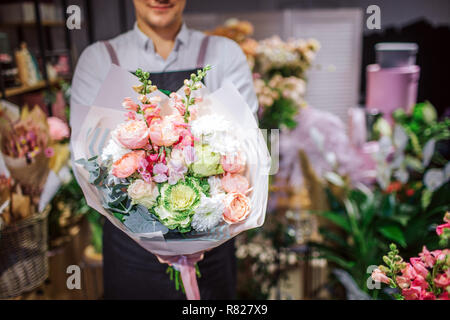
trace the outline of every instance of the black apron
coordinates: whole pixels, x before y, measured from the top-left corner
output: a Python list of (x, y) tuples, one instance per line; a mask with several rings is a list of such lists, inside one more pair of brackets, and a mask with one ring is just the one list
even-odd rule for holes
[[(150, 299), (154, 300), (163, 299), (186, 299), (185, 293), (176, 290), (174, 282), (169, 280), (169, 275), (165, 273), (168, 265), (160, 263), (155, 256), (143, 248), (112, 224), (106, 218), (103, 229), (103, 261), (104, 299)], [(201, 299), (234, 299), (236, 291), (236, 264), (234, 238), (204, 254), (204, 259), (198, 263), (201, 275), (198, 281)], [(151, 82), (165, 90), (175, 91), (182, 86), (184, 80), (190, 78), (190, 74), (197, 72), (203, 65), (209, 38), (205, 36), (202, 42), (197, 62), (197, 68), (185, 70), (157, 73), (150, 73)], [(115, 52), (109, 42), (104, 42), (110, 56), (112, 63), (119, 65), (119, 61)]]

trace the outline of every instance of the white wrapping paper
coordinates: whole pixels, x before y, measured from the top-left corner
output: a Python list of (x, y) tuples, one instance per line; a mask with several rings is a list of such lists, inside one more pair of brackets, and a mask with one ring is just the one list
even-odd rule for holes
[[(247, 159), (247, 172), (252, 190), (249, 194), (251, 202), (251, 211), (247, 219), (239, 223), (229, 225), (223, 222), (208, 233), (188, 233), (185, 239), (165, 239), (163, 234), (159, 232), (140, 234), (131, 232), (126, 226), (103, 207), (102, 202), (102, 195), (96, 187), (88, 182), (88, 172), (79, 164), (73, 163), (74, 172), (89, 205), (102, 214), (116, 226), (144, 248), (152, 253), (164, 256), (183, 255), (192, 254), (216, 247), (243, 231), (261, 226), (264, 222), (268, 195), (268, 177), (270, 166), (270, 158), (265, 141), (258, 127), (255, 119), (249, 107), (240, 94), (231, 83), (226, 83), (222, 88), (210, 94), (203, 96), (203, 101), (199, 109), (199, 114), (213, 113), (221, 115), (234, 124), (238, 129)], [(123, 98), (130, 97), (136, 101), (138, 94), (132, 90), (132, 86), (138, 84), (138, 79), (127, 71), (113, 64), (92, 106), (71, 105), (71, 117), (72, 135), (71, 140), (72, 160), (87, 159), (101, 154), (103, 148), (110, 137), (111, 131), (120, 123), (124, 121), (126, 112), (121, 105)], [(159, 95), (164, 99), (169, 99), (162, 93), (158, 91), (150, 95)], [(162, 109), (162, 113), (171, 111)]]

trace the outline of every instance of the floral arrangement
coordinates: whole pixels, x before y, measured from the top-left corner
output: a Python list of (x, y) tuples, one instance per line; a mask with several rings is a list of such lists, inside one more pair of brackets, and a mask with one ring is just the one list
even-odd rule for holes
[[(123, 107), (128, 110), (127, 121), (117, 126), (102, 153), (97, 168), (110, 179), (107, 185), (111, 195), (126, 187), (126, 193), (121, 193), (119, 198), (128, 205), (122, 209), (110, 208), (119, 214), (126, 215), (138, 204), (148, 210), (159, 222), (170, 230), (186, 233), (194, 230), (200, 232), (211, 230), (221, 222), (231, 224), (240, 222), (247, 218), (250, 211), (250, 203), (247, 193), (251, 191), (248, 179), (242, 174), (245, 170), (245, 159), (238, 139), (227, 134), (233, 125), (221, 117), (211, 115), (197, 116), (196, 104), (200, 98), (192, 96), (192, 92), (201, 88), (200, 82), (209, 68), (209, 66), (185, 81), (185, 98), (176, 93), (171, 93), (169, 103), (175, 112), (169, 115), (161, 115), (160, 97), (148, 97), (147, 94), (156, 90), (155, 86), (149, 85), (149, 74), (140, 70), (136, 73), (143, 85), (134, 87), (140, 94), (140, 105), (127, 98), (123, 99)], [(122, 215), (126, 225), (133, 229), (128, 219)]]
[(241, 47), (254, 74), (254, 84), (260, 107), (258, 114), (261, 128), (271, 129), (276, 128), (283, 128), (294, 129), (297, 124), (295, 118), (300, 108), (306, 106), (304, 98), (306, 87), (306, 72), (311, 67), (320, 46), (317, 40), (313, 39), (304, 40), (300, 39), (285, 41), (276, 36), (258, 42), (249, 37), (253, 34), (253, 26), (247, 21), (242, 21), (235, 19), (229, 19), (221, 26), (212, 31), (206, 32), (209, 34), (227, 37), (237, 42)]
[[(149, 79), (149, 73), (138, 69), (135, 73), (141, 84), (134, 87), (138, 102), (126, 97), (121, 104), (126, 110), (126, 121), (117, 122), (124, 112), (91, 106), (88, 116), (92, 123), (82, 123), (79, 135), (74, 142), (74, 155), (79, 166), (75, 166), (76, 175), (89, 205), (101, 213), (146, 249), (159, 257), (160, 261), (174, 267), (168, 271), (185, 292), (189, 298), (198, 298), (198, 289), (192, 288), (191, 272), (204, 251), (219, 245), (240, 232), (261, 225), (264, 219), (267, 190), (268, 153), (264, 140), (249, 109), (241, 105), (237, 91), (224, 88), (218, 90), (230, 90), (218, 103), (214, 94), (202, 97), (202, 80), (210, 68), (209, 65), (184, 81), (184, 87), (177, 92), (168, 93), (158, 90)], [(108, 129), (109, 140), (105, 139), (98, 148), (99, 153), (91, 151), (90, 145), (96, 144), (97, 135), (92, 135), (93, 129), (102, 129), (103, 118)], [(239, 109), (241, 123), (226, 113), (221, 113), (223, 103)], [(125, 70), (115, 68), (104, 84), (114, 83), (114, 76), (130, 77)], [(197, 239), (195, 250), (191, 248), (192, 242)], [(143, 241), (142, 237), (161, 241)], [(110, 113), (105, 116), (105, 109)]]
[[(450, 250), (448, 249), (429, 251), (425, 245), (418, 257), (410, 258), (410, 262), (405, 262), (399, 253), (395, 244), (391, 244), (389, 254), (383, 257), (383, 260), (386, 265), (381, 265), (372, 272), (372, 280), (384, 283), (400, 292), (394, 294), (395, 298), (399, 300), (450, 300)], [(437, 227), (436, 231), (441, 237), (445, 229), (447, 234), (450, 229), (450, 214), (448, 211), (444, 219), (446, 223)]]
[(55, 117), (47, 117), (40, 107), (36, 106), (32, 109), (23, 108), (20, 114), (16, 117), (5, 109), (0, 109), (0, 129), (1, 139), (0, 148), (6, 171), (1, 173), (7, 178), (8, 183), (1, 187), (10, 191), (9, 196), (2, 203), (7, 205), (2, 215), (4, 221), (8, 224), (25, 218), (33, 214), (39, 204), (43, 189), (50, 171), (58, 172), (68, 160), (69, 154), (68, 146), (65, 142), (69, 136), (69, 128), (65, 122)]

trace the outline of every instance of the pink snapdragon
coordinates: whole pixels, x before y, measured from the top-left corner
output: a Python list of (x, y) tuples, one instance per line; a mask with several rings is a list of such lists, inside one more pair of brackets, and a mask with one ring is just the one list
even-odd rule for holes
[(139, 109), (139, 105), (133, 102), (133, 101), (130, 97), (125, 97), (122, 103), (122, 106), (126, 109), (133, 112), (137, 112)]
[(381, 282), (387, 284), (391, 283), (390, 282), (390, 278), (386, 276), (386, 274), (378, 268), (374, 269), (371, 276), (374, 281)]

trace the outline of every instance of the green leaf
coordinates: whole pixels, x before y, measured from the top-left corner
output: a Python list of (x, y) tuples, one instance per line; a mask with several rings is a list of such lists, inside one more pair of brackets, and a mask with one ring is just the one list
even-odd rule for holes
[(390, 240), (394, 241), (398, 243), (403, 247), (407, 247), (406, 241), (404, 235), (402, 231), (398, 226), (392, 225), (389, 225), (381, 227), (378, 230), (383, 236)]
[(335, 224), (343, 229), (347, 232), (351, 232), (351, 228), (348, 219), (344, 216), (338, 213), (330, 212), (323, 212), (319, 214), (321, 215)]

